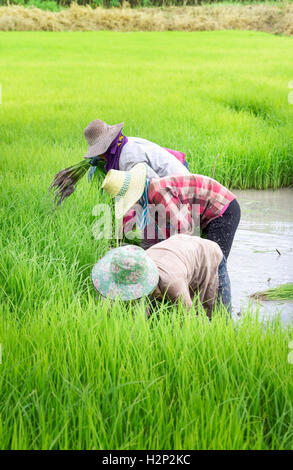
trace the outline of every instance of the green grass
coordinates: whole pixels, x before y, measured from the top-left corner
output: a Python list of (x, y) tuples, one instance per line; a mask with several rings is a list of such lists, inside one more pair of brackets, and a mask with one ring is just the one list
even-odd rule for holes
[(89, 276), (93, 265), (108, 249), (108, 241), (96, 241), (92, 234), (92, 206), (105, 200), (97, 185), (88, 185), (85, 180), (60, 210), (54, 211), (52, 198), (46, 191), (56, 171), (79, 161), (87, 149), (82, 130), (92, 119), (101, 118), (111, 123), (125, 121), (125, 134), (145, 137), (166, 146), (186, 151), (193, 171), (211, 175), (216, 153), (221, 153), (216, 170), (216, 179), (235, 187), (260, 187), (288, 185), (292, 180), (293, 133), (292, 128), (293, 107), (287, 104), (288, 82), (292, 79), (293, 39), (247, 32), (195, 33), (0, 33), (0, 65), (2, 87), (1, 132), (0, 332), (2, 359), (0, 366), (0, 448), (37, 449), (97, 448), (136, 449), (201, 448), (288, 449), (292, 447), (292, 369), (287, 359), (289, 342), (292, 338), (292, 326), (285, 329), (278, 323), (265, 328), (247, 314), (236, 328), (219, 316), (210, 323), (203, 318), (196, 319), (194, 310), (181, 322), (182, 308), (178, 313), (162, 309), (159, 316), (147, 321), (141, 305), (115, 305), (110, 314), (110, 305), (97, 302)]
[(22, 5), (27, 7), (30, 8), (35, 7), (33, 8), (38, 8), (44, 10), (53, 11), (57, 12), (62, 10), (68, 7), (69, 6), (60, 5), (57, 1), (53, 0), (27, 0), (29, 1), (21, 0), (16, 0), (11, 2), (11, 1), (0, 0), (0, 4), (1, 6), (9, 4), (13, 4)]
[(253, 297), (263, 300), (293, 300), (293, 283), (287, 283), (274, 288), (271, 288), (264, 291), (253, 294)]
[(93, 118), (102, 118), (111, 123), (125, 121), (125, 134), (145, 137), (165, 146), (185, 151), (193, 171), (211, 175), (216, 155), (220, 153), (215, 176), (221, 182), (231, 187), (256, 188), (288, 186), (293, 180), (293, 106), (288, 104), (288, 84), (292, 77), (292, 65), (293, 55), (292, 38), (277, 37), (264, 33), (228, 32), (178, 33), (117, 33), (107, 32), (57, 33), (1, 33), (0, 40), (5, 45), (0, 57), (2, 92), (1, 121), (2, 162), (9, 170), (29, 173), (38, 166), (49, 181), (53, 174), (65, 165), (77, 162), (86, 151), (86, 142), (83, 136), (83, 129)]

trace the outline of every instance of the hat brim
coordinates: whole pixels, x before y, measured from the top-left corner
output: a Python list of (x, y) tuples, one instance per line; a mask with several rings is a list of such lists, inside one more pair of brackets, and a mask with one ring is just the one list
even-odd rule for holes
[(92, 158), (101, 155), (106, 152), (109, 147), (113, 141), (117, 136), (124, 126), (124, 122), (121, 122), (121, 123), (111, 126), (110, 127), (105, 134), (100, 137), (99, 142), (93, 145), (88, 147), (88, 151), (84, 156), (85, 159)]
[(95, 289), (103, 296), (112, 299), (119, 298), (122, 300), (134, 300), (149, 295), (156, 287), (159, 281), (159, 276), (158, 269), (154, 262), (150, 257), (146, 255), (147, 266), (146, 273), (143, 278), (143, 281), (130, 284), (117, 283), (112, 274), (110, 269), (112, 257), (119, 248), (114, 248), (104, 255), (94, 266), (92, 270), (91, 277)]
[(129, 171), (131, 178), (129, 188), (125, 196), (121, 197), (117, 197), (115, 202), (115, 212), (116, 218), (120, 219), (136, 204), (143, 194), (147, 176), (147, 165), (144, 163), (138, 163)]

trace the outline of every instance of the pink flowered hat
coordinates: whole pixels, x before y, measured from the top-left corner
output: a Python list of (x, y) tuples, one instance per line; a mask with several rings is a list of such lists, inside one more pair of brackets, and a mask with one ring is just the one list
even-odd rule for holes
[(159, 275), (157, 267), (153, 261), (145, 252), (142, 248), (134, 245), (129, 245), (117, 248), (111, 250), (96, 263), (92, 271), (92, 280), (95, 288), (104, 296), (113, 299), (118, 296), (123, 300), (137, 299), (147, 295), (152, 292), (157, 285), (159, 280)]

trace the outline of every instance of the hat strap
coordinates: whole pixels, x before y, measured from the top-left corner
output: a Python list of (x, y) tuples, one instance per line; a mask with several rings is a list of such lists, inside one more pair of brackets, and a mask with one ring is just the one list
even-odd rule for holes
[(130, 184), (131, 176), (130, 172), (126, 172), (123, 184), (121, 188), (117, 194), (116, 197), (123, 197), (126, 193), (128, 189)]

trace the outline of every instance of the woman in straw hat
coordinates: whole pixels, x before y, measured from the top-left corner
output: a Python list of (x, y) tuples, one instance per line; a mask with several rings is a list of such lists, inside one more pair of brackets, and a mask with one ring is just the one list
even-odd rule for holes
[(175, 302), (181, 299), (188, 310), (192, 307), (194, 297), (198, 296), (210, 319), (215, 305), (222, 303), (231, 314), (231, 304), (230, 283), (226, 267), (226, 262), (218, 245), (211, 241), (184, 234), (179, 234), (161, 242), (145, 251), (141, 248), (133, 245), (129, 245), (113, 249), (97, 262), (92, 271), (92, 279), (94, 286), (100, 294), (111, 299), (118, 297), (122, 300), (137, 299), (150, 294), (157, 299), (161, 299), (165, 296)]
[[(234, 194), (215, 180), (206, 176), (194, 174), (170, 176), (148, 180), (146, 168), (141, 162), (128, 172), (112, 170), (106, 175), (102, 187), (112, 197), (116, 197), (116, 217), (121, 218), (127, 214), (124, 219), (125, 233), (128, 231), (126, 225), (131, 226), (136, 222), (139, 229), (144, 231), (143, 247), (148, 247), (158, 243), (159, 239), (169, 238), (172, 233), (194, 233), (194, 207), (197, 211), (198, 221), (204, 237), (217, 243), (220, 247), (225, 257), (228, 258), (236, 230), (240, 220), (240, 207)], [(157, 216), (150, 211), (150, 205), (152, 210), (158, 207), (164, 210), (166, 223), (164, 227), (158, 223)], [(149, 228), (154, 224), (156, 231), (155, 237), (150, 237)], [(135, 211), (128, 212), (138, 202)]]
[(189, 174), (188, 169), (183, 165), (185, 157), (183, 153), (165, 148), (147, 140), (135, 137), (127, 137), (122, 134), (123, 122), (113, 125), (109, 125), (98, 119), (91, 122), (84, 131), (84, 135), (88, 143), (88, 151), (84, 157), (85, 159), (102, 158), (105, 162), (105, 169), (107, 172), (112, 169), (128, 171), (136, 164), (140, 162), (146, 163), (148, 167), (148, 178), (156, 178), (166, 176), (170, 174)]
[(51, 185), (52, 189), (56, 190), (56, 196), (55, 200), (60, 204), (65, 198), (72, 194), (78, 182), (85, 173), (89, 171), (88, 177), (90, 181), (98, 169), (104, 174), (112, 169), (119, 170), (128, 171), (136, 164), (142, 162), (147, 165), (147, 175), (149, 179), (167, 176), (172, 174), (185, 175), (189, 174), (188, 166), (185, 160), (185, 154), (181, 152), (165, 148), (147, 140), (135, 137), (127, 137), (122, 134), (123, 122), (113, 125), (109, 125), (103, 121), (96, 119), (87, 126), (83, 132), (88, 144), (88, 150), (84, 157), (85, 160), (75, 165), (57, 173)]

